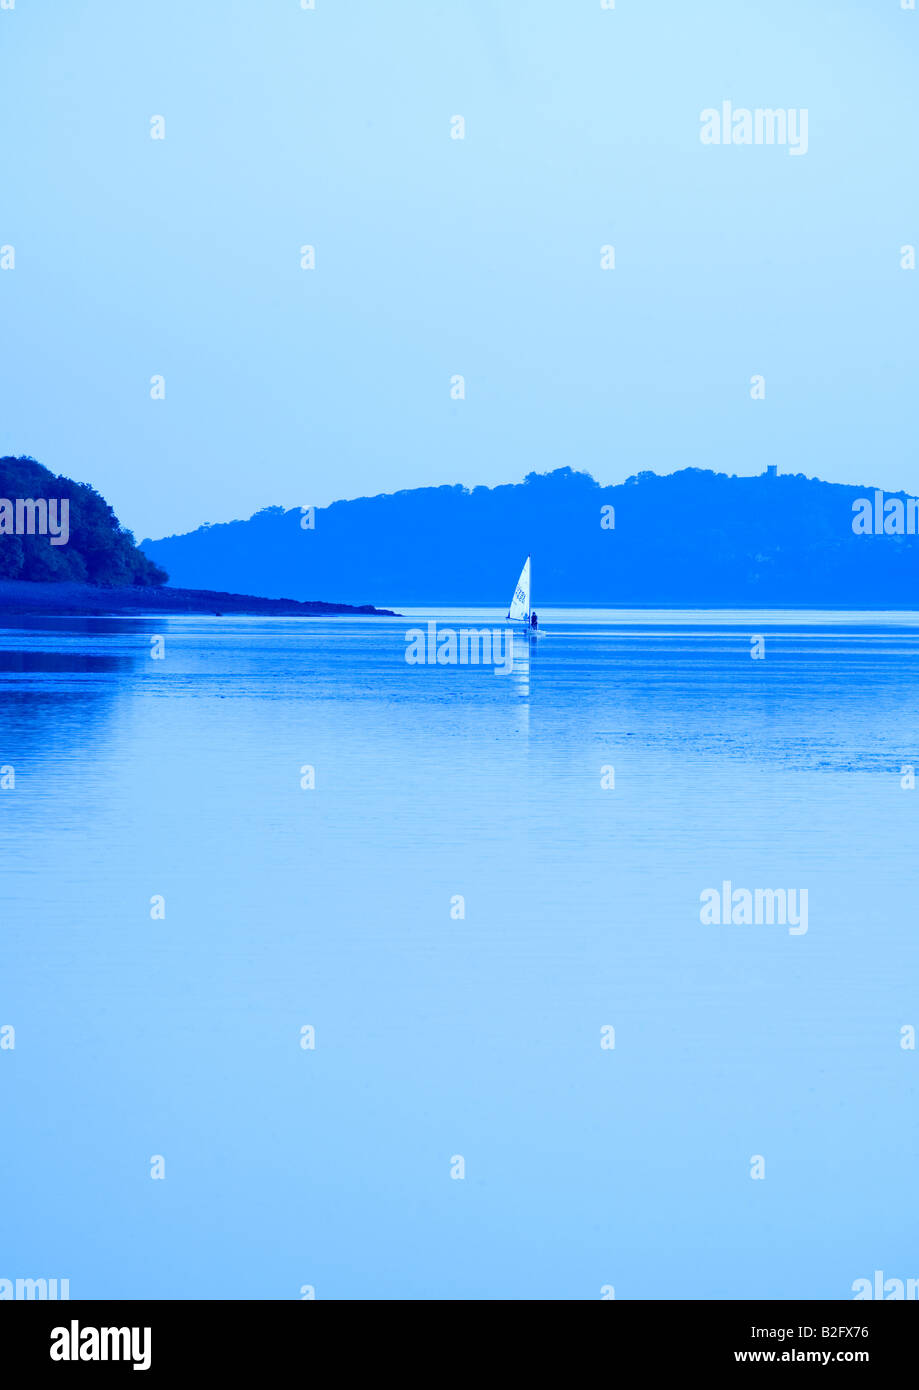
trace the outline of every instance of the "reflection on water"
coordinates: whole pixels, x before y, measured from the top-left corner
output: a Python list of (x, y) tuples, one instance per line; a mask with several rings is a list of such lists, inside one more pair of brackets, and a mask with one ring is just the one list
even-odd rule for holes
[[(514, 669), (406, 664), (404, 631), (420, 619), (490, 625), (498, 614), (420, 613), (386, 621), (192, 618), (12, 620), (0, 636), (0, 764), (16, 766), (16, 789), (2, 791), (0, 1023), (16, 1025), (16, 1051), (0, 1053), (4, 1154), (6, 1269), (70, 1277), (73, 1296), (296, 1297), (307, 1282), (323, 1297), (594, 1297), (610, 1282), (620, 1297), (842, 1297), (875, 1268), (912, 1276), (912, 1160), (919, 1139), (913, 1070), (899, 1030), (914, 1020), (918, 947), (913, 921), (917, 800), (904, 769), (915, 764), (919, 636), (915, 615), (556, 613), (540, 610), (545, 637), (514, 636)], [(809, 931), (797, 939), (765, 926), (701, 926), (700, 892), (723, 883), (809, 890)], [(150, 1181), (152, 1155), (165, 1156), (166, 1182)], [(766, 1181), (749, 1179), (754, 1154), (765, 1156)], [(466, 1158), (465, 1181), (449, 1178), (454, 1154)], [(751, 635), (765, 637), (765, 659), (751, 659)], [(316, 1028), (315, 1051), (300, 1048), (303, 1026)], [(315, 790), (301, 789), (303, 767), (315, 768)]]
[(538, 642), (526, 633), (515, 631), (513, 637), (513, 658), (512, 677), (516, 694), (528, 703), (523, 712), (527, 732), (529, 727), (528, 714), (528, 704), (530, 693), (530, 672), (531, 664)]

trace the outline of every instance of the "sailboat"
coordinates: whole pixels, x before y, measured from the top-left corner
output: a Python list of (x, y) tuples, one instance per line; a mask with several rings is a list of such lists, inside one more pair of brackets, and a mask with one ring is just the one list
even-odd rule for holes
[(528, 555), (521, 571), (507, 615), (507, 620), (516, 623), (522, 624), (524, 629), (530, 636), (535, 637), (541, 634), (530, 625), (531, 611), (531, 557)]

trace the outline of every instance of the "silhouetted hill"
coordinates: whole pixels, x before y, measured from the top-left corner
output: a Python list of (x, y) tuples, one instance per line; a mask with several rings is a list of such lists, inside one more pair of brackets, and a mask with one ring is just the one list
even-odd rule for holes
[(29, 457), (0, 457), (0, 579), (43, 582), (80, 582), (104, 586), (135, 585), (162, 585), (169, 576), (136, 547), (132, 533), (120, 524), (113, 510), (91, 486), (58, 476)]
[[(414, 490), (336, 503), (315, 512), (315, 530), (303, 529), (300, 509), (267, 508), (246, 521), (206, 526), (189, 534), (141, 544), (145, 552), (184, 586), (217, 586), (265, 595), (331, 593), (345, 602), (380, 601), (398, 605), (506, 605), (524, 556), (534, 554), (534, 605), (610, 605), (919, 607), (919, 538), (915, 535), (856, 535), (853, 531), (853, 502), (874, 495), (874, 488), (832, 484), (800, 475), (729, 476), (691, 468), (664, 477), (645, 472), (616, 487), (601, 487), (588, 474), (564, 468), (545, 475), (530, 474), (522, 484), (468, 490), (458, 485)], [(614, 507), (614, 530), (601, 527), (602, 508)]]

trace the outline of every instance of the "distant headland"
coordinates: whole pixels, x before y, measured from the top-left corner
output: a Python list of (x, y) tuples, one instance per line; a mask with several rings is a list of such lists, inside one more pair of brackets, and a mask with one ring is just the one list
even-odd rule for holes
[(120, 524), (112, 508), (93, 487), (56, 474), (29, 457), (0, 457), (0, 579), (40, 583), (69, 582), (100, 586), (163, 585), (168, 575), (137, 548), (132, 533)]
[(393, 615), (371, 606), (219, 591), (204, 586), (179, 588), (168, 585), (168, 573), (136, 547), (133, 534), (120, 524), (112, 508), (91, 486), (57, 475), (30, 458), (1, 457), (0, 462), (0, 613), (61, 615), (182, 613), (292, 616)]
[(919, 539), (909, 498), (863, 486), (834, 484), (770, 466), (764, 474), (738, 477), (690, 467), (664, 476), (644, 471), (615, 486), (602, 487), (589, 474), (566, 467), (499, 487), (434, 486), (338, 502), (324, 508), (265, 508), (246, 521), (204, 526), (188, 534), (140, 543), (144, 554), (185, 586), (212, 584), (268, 596), (332, 592), (344, 602), (361, 601), (368, 593), (395, 605), (497, 606), (507, 604), (508, 575), (532, 552), (534, 564), (534, 606), (711, 607), (919, 608)]

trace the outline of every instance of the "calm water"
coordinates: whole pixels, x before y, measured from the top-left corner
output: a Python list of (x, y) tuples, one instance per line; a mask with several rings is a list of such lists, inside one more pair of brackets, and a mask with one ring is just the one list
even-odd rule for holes
[[(606, 1284), (621, 1298), (850, 1297), (855, 1278), (919, 1276), (914, 1213), (919, 1137), (917, 1052), (901, 1049), (901, 1027), (919, 1024), (916, 864), (919, 792), (901, 787), (901, 767), (919, 762), (919, 615), (560, 613), (544, 612), (545, 641), (519, 644), (516, 670), (405, 664), (405, 630), (420, 620), (492, 622), (500, 614), (414, 613), (398, 620), (62, 619), (0, 631), (0, 763), (15, 767), (16, 788), (3, 791), (0, 1025), (15, 1025), (15, 1051), (0, 1050), (3, 1194), (0, 1277), (69, 1277), (73, 1297), (296, 1298), (310, 1284), (319, 1298), (597, 1298)], [(808, 932), (794, 937), (783, 925), (701, 925), (700, 893), (729, 879), (735, 887), (808, 889)], [(750, 659), (753, 633), (765, 636), (765, 660)], [(150, 1179), (152, 1156), (164, 1157), (166, 1180)], [(300, 1048), (302, 1026), (315, 1028), (315, 1051)], [(150, 919), (153, 896), (165, 897), (166, 919)], [(153, 635), (165, 637), (165, 659), (150, 659)], [(750, 1179), (754, 1155), (765, 1159), (765, 1180)], [(305, 764), (315, 767), (315, 789), (299, 786)], [(600, 1047), (603, 1026), (615, 1027), (615, 1049)]]

